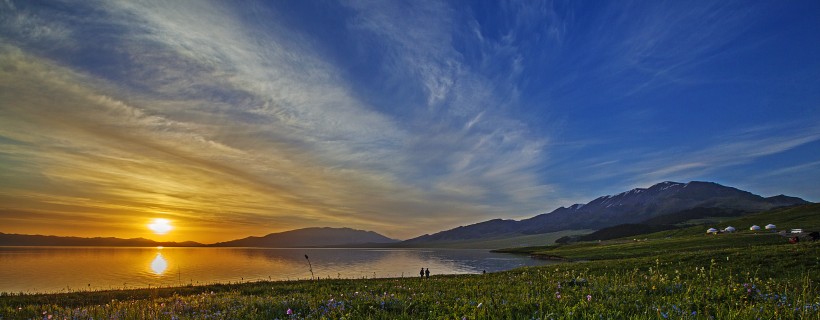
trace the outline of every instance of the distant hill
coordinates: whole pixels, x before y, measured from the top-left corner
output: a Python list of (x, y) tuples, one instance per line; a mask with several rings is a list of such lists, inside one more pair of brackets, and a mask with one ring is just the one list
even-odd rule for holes
[(104, 238), (100, 237), (93, 238), (71, 237), (40, 235), (8, 234), (4, 233), (0, 233), (0, 246), (107, 246), (130, 247), (153, 247), (157, 246), (172, 247), (191, 247), (204, 246), (200, 243), (190, 241), (184, 242), (159, 242), (142, 238), (137, 238), (125, 239), (109, 237)]
[(706, 208), (698, 207), (673, 213), (656, 216), (643, 221), (640, 223), (633, 223), (621, 224), (601, 229), (589, 234), (566, 236), (554, 241), (561, 244), (583, 241), (607, 240), (653, 233), (661, 231), (677, 229), (696, 224), (701, 224), (734, 218), (750, 214), (751, 212), (741, 210), (721, 208)]
[(734, 214), (758, 212), (779, 207), (806, 204), (810, 203), (802, 199), (783, 195), (767, 198), (745, 191), (711, 182), (698, 182), (681, 183), (668, 181), (656, 184), (648, 188), (638, 188), (615, 195), (602, 196), (585, 204), (576, 204), (567, 208), (561, 207), (550, 212), (519, 221), (496, 219), (460, 227), (430, 235), (425, 235), (404, 241), (403, 244), (422, 246), (428, 243), (459, 240), (478, 240), (488, 237), (498, 238), (503, 235), (514, 237), (525, 235), (548, 233), (564, 230), (597, 230), (621, 224), (637, 224), (655, 217), (659, 220), (693, 219), (699, 215), (698, 211), (674, 215), (694, 208), (714, 208)]
[[(820, 231), (820, 204), (814, 203), (813, 204), (791, 207), (785, 207), (748, 215), (716, 224), (711, 224), (707, 226), (722, 229), (729, 226), (733, 226), (739, 230), (747, 230), (753, 225), (757, 225), (763, 227), (768, 224), (775, 224), (778, 230), (802, 229), (806, 231)], [(706, 231), (704, 227), (693, 227), (685, 229), (696, 234), (700, 234)]]
[(241, 239), (224, 242), (216, 243), (210, 246), (223, 247), (274, 247), (278, 248), (301, 247), (311, 247), (342, 246), (347, 245), (356, 246), (360, 246), (364, 244), (380, 244), (393, 243), (398, 241), (371, 231), (366, 231), (347, 228), (307, 228), (294, 230), (278, 233), (273, 233), (260, 237), (253, 236)]
[(649, 188), (638, 188), (612, 196), (603, 196), (583, 205), (577, 204), (567, 208), (558, 208), (552, 212), (521, 221), (525, 225), (523, 233), (539, 233), (565, 229), (598, 229), (624, 223), (637, 223), (653, 217), (699, 207), (721, 208), (753, 212), (758, 212), (778, 207), (805, 204), (810, 203), (800, 198), (781, 196), (766, 198), (745, 191), (711, 182), (698, 182), (680, 183), (667, 181), (654, 185)]
[(697, 220), (708, 219), (713, 219), (717, 217), (738, 217), (754, 213), (749, 211), (726, 208), (708, 208), (698, 207), (696, 208), (688, 209), (678, 212), (656, 216), (643, 221), (642, 224), (657, 225), (672, 225), (681, 224)]
[(469, 239), (478, 239), (491, 238), (494, 236), (506, 235), (519, 233), (519, 222), (514, 220), (494, 219), (466, 226), (461, 226), (447, 231), (441, 232), (431, 235), (426, 235), (404, 241), (403, 244), (427, 243), (436, 242), (442, 242), (455, 241)]
[(589, 234), (581, 235), (576, 235), (566, 236), (555, 240), (555, 243), (561, 244), (565, 244), (584, 241), (590, 241), (607, 240), (640, 235), (668, 230), (677, 229), (678, 227), (671, 225), (630, 224), (622, 224), (601, 229)]
[[(820, 231), (820, 204), (813, 203), (805, 205), (778, 208), (758, 213), (752, 213), (738, 217), (726, 219), (716, 223), (708, 221), (701, 221), (697, 224), (665, 231), (662, 230), (665, 225), (650, 225), (646, 224), (632, 225), (620, 225), (600, 230), (594, 233), (562, 240), (562, 243), (616, 239), (638, 235), (651, 238), (663, 238), (673, 236), (684, 236), (704, 234), (707, 229), (711, 227), (723, 229), (731, 225), (741, 232), (746, 232), (753, 224), (762, 227), (768, 224), (774, 224), (778, 230), (802, 229), (807, 232)], [(762, 230), (758, 232), (771, 232)], [(631, 230), (633, 234), (628, 234)]]
[(100, 237), (92, 238), (13, 234), (0, 233), (0, 246), (100, 246), (123, 247), (154, 247), (158, 246), (171, 247), (200, 247), (205, 246), (228, 247), (336, 247), (348, 245), (361, 247), (369, 244), (380, 245), (397, 242), (398, 240), (391, 239), (371, 231), (365, 231), (346, 228), (306, 228), (279, 233), (274, 233), (261, 237), (249, 237), (241, 239), (207, 245), (191, 241), (183, 242), (159, 242), (142, 238), (123, 239), (110, 237), (104, 238)]

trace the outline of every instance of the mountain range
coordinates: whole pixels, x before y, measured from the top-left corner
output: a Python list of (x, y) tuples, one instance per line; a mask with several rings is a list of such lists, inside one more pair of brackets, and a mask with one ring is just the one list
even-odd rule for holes
[(203, 246), (203, 244), (191, 241), (181, 242), (159, 242), (143, 238), (133, 238), (127, 239), (108, 237), (82, 238), (84, 237), (69, 237), (45, 235), (33, 235), (0, 233), (0, 246), (101, 246), (124, 247), (154, 247), (158, 246), (175, 247), (194, 247)]
[(645, 188), (638, 188), (617, 194), (599, 197), (587, 203), (558, 208), (553, 211), (522, 220), (494, 219), (401, 241), (391, 239), (375, 232), (343, 228), (307, 228), (269, 234), (261, 237), (254, 236), (207, 245), (194, 242), (158, 242), (142, 238), (127, 239), (111, 238), (88, 238), (9, 234), (0, 233), (0, 246), (30, 245), (34, 246), (184, 246), (243, 247), (361, 247), (365, 246), (382, 247), (420, 247), (480, 241), (497, 241), (507, 239), (529, 239), (554, 232), (572, 230), (600, 230), (619, 225), (630, 226), (601, 231), (607, 234), (621, 234), (629, 229), (662, 228), (688, 220), (701, 218), (716, 214), (738, 216), (779, 207), (799, 205), (810, 203), (802, 199), (783, 195), (764, 197), (745, 191), (715, 183), (695, 181), (684, 183), (667, 181)]
[(511, 237), (523, 235), (547, 233), (565, 230), (596, 230), (621, 224), (638, 223), (655, 217), (672, 214), (696, 208), (715, 208), (748, 212), (758, 212), (778, 207), (797, 205), (810, 203), (803, 199), (782, 195), (767, 198), (745, 191), (711, 182), (694, 181), (687, 183), (666, 181), (647, 188), (638, 188), (617, 194), (599, 197), (585, 204), (575, 204), (569, 207), (560, 207), (548, 213), (541, 214), (528, 219), (518, 220), (509, 220), (495, 219), (456, 228), (407, 240), (402, 243), (420, 245), (427, 243), (448, 242), (470, 240), (492, 237)]
[(251, 237), (212, 244), (204, 244), (190, 241), (184, 242), (159, 242), (142, 238), (123, 239), (119, 238), (89, 238), (35, 235), (13, 234), (0, 233), (0, 246), (102, 246), (125, 247), (153, 247), (157, 246), (174, 247), (269, 247), (282, 248), (305, 247), (326, 247), (382, 245), (399, 241), (391, 239), (374, 232), (345, 228), (305, 228), (278, 233), (273, 233), (260, 237)]
[(221, 247), (272, 247), (277, 248), (300, 247), (311, 247), (344, 246), (348, 245), (357, 246), (372, 244), (384, 244), (398, 242), (398, 240), (388, 238), (382, 235), (372, 231), (366, 231), (347, 228), (307, 228), (294, 230), (278, 233), (274, 233), (259, 237), (253, 236), (225, 242), (216, 243), (210, 246)]

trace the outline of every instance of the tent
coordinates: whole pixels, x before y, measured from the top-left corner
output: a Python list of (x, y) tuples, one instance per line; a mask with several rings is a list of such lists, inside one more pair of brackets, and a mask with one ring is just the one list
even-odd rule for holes
[(776, 228), (777, 227), (773, 224), (769, 224), (765, 226), (765, 229), (768, 230), (775, 230)]
[(713, 234), (717, 234), (718, 232), (718, 230), (714, 228), (709, 228), (707, 231), (707, 233)]
[(737, 230), (734, 227), (730, 226), (729, 226), (724, 229), (725, 232), (734, 232)]
[(758, 225), (754, 225), (750, 227), (750, 230), (753, 231), (761, 230), (761, 229)]

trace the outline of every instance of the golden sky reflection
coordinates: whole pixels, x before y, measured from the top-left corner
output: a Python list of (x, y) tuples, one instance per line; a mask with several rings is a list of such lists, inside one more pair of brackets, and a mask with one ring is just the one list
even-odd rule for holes
[(158, 252), (150, 264), (150, 268), (153, 273), (157, 275), (161, 275), (166, 271), (168, 267), (168, 263), (163, 256), (161, 252)]

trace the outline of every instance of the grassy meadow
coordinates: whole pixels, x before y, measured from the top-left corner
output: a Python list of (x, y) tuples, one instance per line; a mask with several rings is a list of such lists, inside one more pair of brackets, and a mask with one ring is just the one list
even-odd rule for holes
[[(627, 239), (602, 243), (585, 243), (556, 247), (527, 248), (531, 252), (587, 261), (518, 269), (482, 275), (453, 275), (433, 276), (429, 279), (410, 278), (268, 282), (35, 295), (3, 294), (0, 298), (0, 319), (411, 319), (676, 319), (820, 319), (820, 242), (787, 243), (786, 238), (768, 233), (741, 232), (732, 234), (707, 235), (701, 234), (649, 235), (639, 241)], [(790, 213), (796, 215), (818, 210), (815, 205)]]

